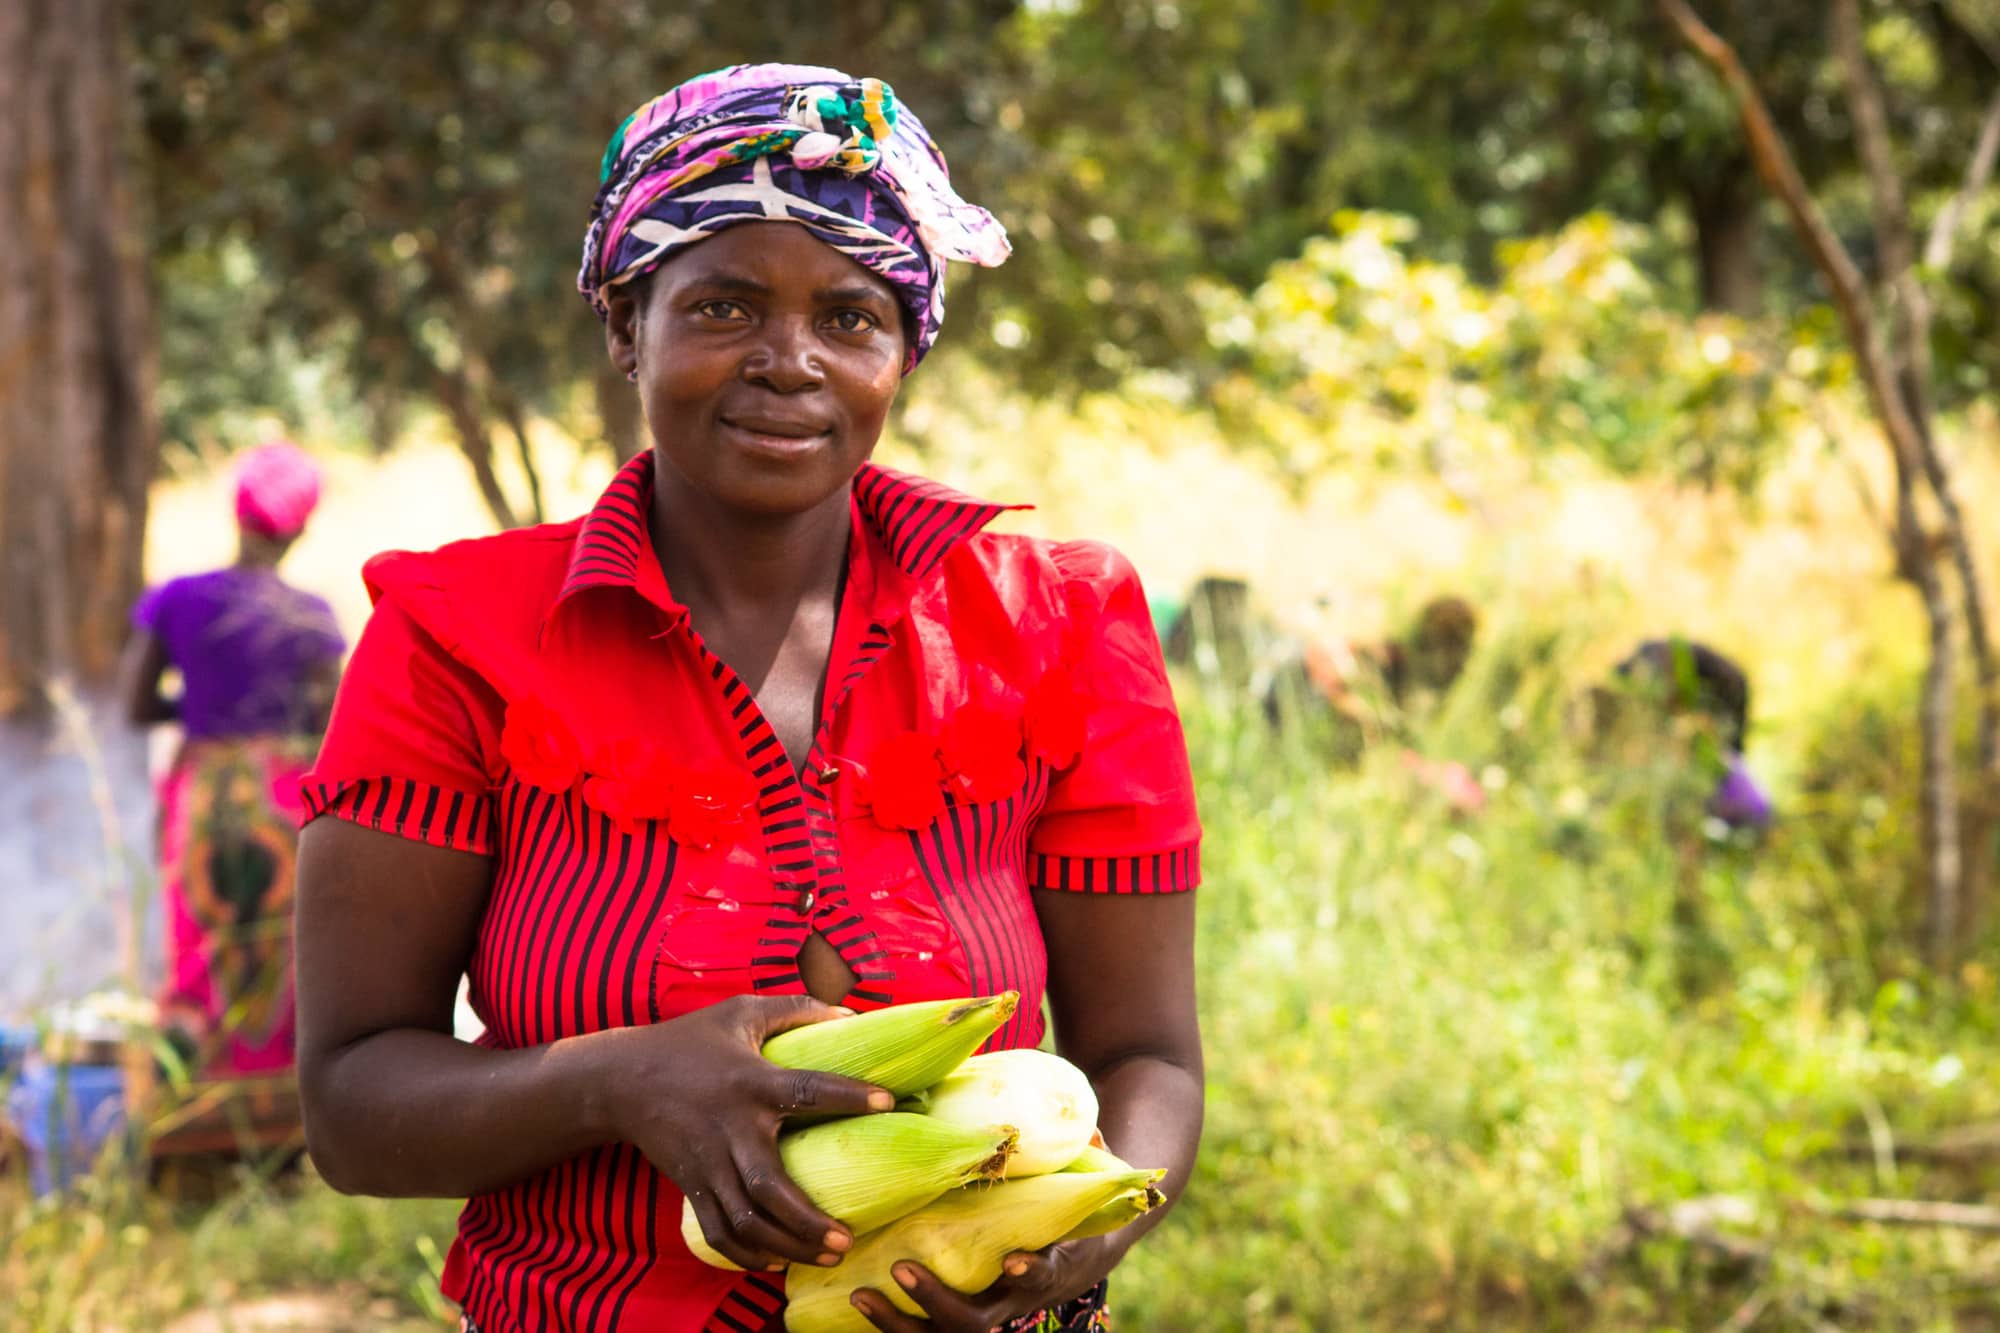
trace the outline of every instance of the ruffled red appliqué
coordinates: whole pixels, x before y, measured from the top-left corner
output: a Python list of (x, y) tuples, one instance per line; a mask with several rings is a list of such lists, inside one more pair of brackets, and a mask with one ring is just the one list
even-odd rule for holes
[(517, 778), (525, 784), (556, 792), (568, 791), (583, 774), (581, 747), (568, 725), (551, 707), (538, 698), (526, 697), (512, 701), (506, 709), (500, 744), (501, 753)]
[(1013, 712), (982, 703), (969, 703), (952, 712), (935, 735), (912, 731), (892, 735), (877, 745), (865, 764), (851, 765), (875, 820), (886, 827), (918, 830), (942, 814), (947, 800), (974, 805), (995, 802), (1020, 792), (1027, 779), (1027, 759), (1032, 758), (1059, 770), (1075, 762), (1084, 746), (1088, 704), (1069, 668), (1060, 665), (1047, 671), (1030, 691), (1021, 712)]

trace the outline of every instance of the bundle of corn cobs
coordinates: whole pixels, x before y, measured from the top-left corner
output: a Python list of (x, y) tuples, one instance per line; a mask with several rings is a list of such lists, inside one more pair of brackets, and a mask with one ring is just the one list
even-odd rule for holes
[[(795, 1265), (788, 1269), (786, 1327), (792, 1333), (871, 1333), (873, 1326), (849, 1304), (852, 1291), (872, 1286), (909, 1314), (923, 1313), (890, 1275), (894, 1262), (914, 1259), (959, 1292), (979, 1292), (999, 1279), (1005, 1255), (1117, 1229), (1164, 1201), (1156, 1186), (1164, 1171), (1135, 1169), (1105, 1150), (1096, 1129), (1097, 1099), (1083, 1073), (1058, 1056), (1030, 1049), (971, 1055), (1014, 1011), (1019, 997), (1012, 991), (994, 997), (909, 1004), (794, 1029), (769, 1039), (762, 1053), (779, 1066), (836, 1073), (886, 1088), (900, 1099), (894, 1111), (821, 1121), (780, 1135), (779, 1156), (787, 1173), (819, 1208), (851, 1229), (857, 1242), (834, 1268)], [(691, 1206), (683, 1205), (682, 1234), (693, 1253), (715, 1266), (735, 1267), (707, 1244)]]

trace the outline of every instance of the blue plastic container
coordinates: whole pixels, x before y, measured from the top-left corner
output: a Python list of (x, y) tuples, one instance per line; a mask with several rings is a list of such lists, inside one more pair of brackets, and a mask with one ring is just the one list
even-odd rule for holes
[(0, 1024), (0, 1087), (7, 1086), (21, 1069), (37, 1044), (37, 1033), (32, 1027)]
[(55, 1065), (32, 1058), (8, 1094), (8, 1112), (25, 1146), (33, 1191), (39, 1198), (61, 1190), (92, 1169), (106, 1145), (124, 1130), (126, 1120), (122, 1072), (115, 1066)]

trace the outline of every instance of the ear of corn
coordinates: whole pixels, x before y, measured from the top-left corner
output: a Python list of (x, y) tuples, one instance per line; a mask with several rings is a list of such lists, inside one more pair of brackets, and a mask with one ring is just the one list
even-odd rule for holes
[(1011, 1124), (1021, 1131), (1019, 1146), (1008, 1164), (1009, 1179), (1060, 1171), (1082, 1153), (1095, 1133), (1098, 1106), (1094, 1091), (1082, 1071), (1061, 1057), (1039, 1050), (1015, 1049), (972, 1056), (920, 1097), (927, 1116), (965, 1125)]
[[(821, 1210), (845, 1224), (856, 1236), (866, 1234), (915, 1210), (953, 1188), (978, 1180), (999, 1180), (1017, 1137), (1010, 1126), (967, 1127), (909, 1114), (892, 1112), (830, 1121), (782, 1134), (777, 1144), (785, 1172)], [(691, 1203), (683, 1200), (682, 1237), (695, 1256), (717, 1268), (738, 1268), (707, 1243)]]
[(1065, 1172), (1118, 1172), (1134, 1170), (1129, 1164), (1100, 1145), (1094, 1144), (1088, 1146), (1072, 1161), (1061, 1169)]
[(997, 996), (906, 1004), (792, 1029), (767, 1039), (762, 1049), (765, 1058), (784, 1067), (834, 1073), (881, 1086), (900, 1098), (919, 1091), (949, 1075), (1015, 1012), (1019, 993), (1010, 990)]
[[(1150, 1184), (1140, 1193), (1123, 1194), (1111, 1200), (1061, 1237), (1063, 1241), (1077, 1240), (1105, 1234), (1119, 1229), (1155, 1208), (1162, 1206), (1166, 1201), (1164, 1193)], [(1163, 1170), (1155, 1175), (1163, 1176)]]
[[(1127, 1196), (1115, 1198), (1064, 1236), (1065, 1241), (1101, 1235), (1117, 1229), (1165, 1202), (1164, 1193), (1149, 1185), (1143, 1200)], [(1066, 1173), (1128, 1173), (1134, 1170), (1129, 1164), (1102, 1146), (1099, 1134), (1093, 1143), (1062, 1170)], [(1154, 1179), (1164, 1178), (1165, 1171), (1155, 1172)]]
[(871, 1333), (873, 1326), (848, 1303), (853, 1290), (872, 1286), (908, 1314), (921, 1315), (920, 1307), (894, 1282), (890, 1269), (898, 1260), (915, 1259), (953, 1289), (972, 1294), (997, 1281), (1006, 1254), (1040, 1249), (1064, 1236), (1114, 1201), (1129, 1198), (1128, 1213), (1143, 1212), (1156, 1172), (1137, 1171), (1121, 1173), (1060, 1173), (957, 1190), (860, 1240), (837, 1267), (794, 1265), (787, 1273), (786, 1329), (791, 1333)]

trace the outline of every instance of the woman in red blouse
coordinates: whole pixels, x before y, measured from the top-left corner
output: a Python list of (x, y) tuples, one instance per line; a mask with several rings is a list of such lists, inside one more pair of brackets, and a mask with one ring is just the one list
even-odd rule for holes
[[(297, 924), (299, 1055), (311, 1153), (336, 1189), (384, 1195), (469, 1196), (443, 1282), (476, 1329), (766, 1330), (782, 1324), (782, 1263), (837, 1264), (853, 1238), (784, 1177), (773, 1141), (788, 1115), (886, 1110), (887, 1093), (840, 1077), (778, 1070), (758, 1054), (767, 1035), (847, 1010), (1016, 988), (1024, 1000), (995, 1046), (1039, 1044), (1046, 996), (1057, 1048), (1093, 1079), (1109, 1144), (1127, 1159), (1169, 1167), (1169, 1196), (1184, 1187), (1199, 1138), (1203, 1081), (1191, 966), (1198, 829), (1184, 744), (1138, 578), (1109, 547), (983, 533), (1001, 508), (868, 462), (899, 384), (936, 336), (946, 257), (996, 264), (1007, 252), (997, 222), (952, 193), (935, 146), (886, 85), (811, 67), (751, 65), (692, 80), (642, 108), (612, 138), (579, 283), (605, 319), (610, 358), (636, 381), (653, 439), (583, 519), (372, 560), (364, 571), (376, 607), (344, 680), (318, 765), (306, 781)], [(1159, 1213), (1118, 1232), (1014, 1257), (989, 1291), (954, 1293), (912, 1262), (895, 1270), (931, 1320), (905, 1318), (878, 1291), (857, 1291), (854, 1304), (881, 1330), (1083, 1329), (1101, 1322), (1105, 1276)], [(749, 1271), (729, 1273), (695, 1261), (678, 1236), (683, 1192), (715, 1247)], [(453, 993), (463, 972), (486, 1033), (473, 1045), (452, 1037)]]

